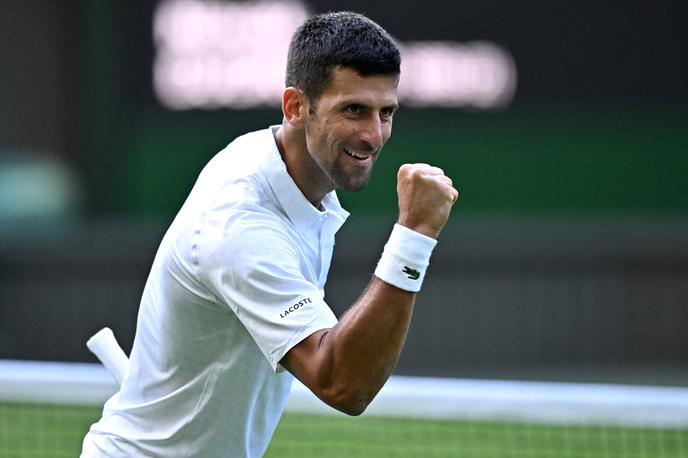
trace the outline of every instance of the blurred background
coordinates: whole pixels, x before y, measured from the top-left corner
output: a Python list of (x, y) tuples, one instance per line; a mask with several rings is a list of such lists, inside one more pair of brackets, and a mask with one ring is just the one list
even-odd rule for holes
[(433, 259), (397, 373), (436, 376), (688, 385), (688, 34), (685, 2), (619, 2), (497, 1), (308, 1), (272, 2), (177, 0), (118, 2), (4, 0), (0, 24), (0, 358), (93, 362), (83, 343), (104, 325), (112, 327), (127, 352), (132, 344), (139, 298), (157, 245), (204, 164), (237, 135), (282, 122), (278, 104), (287, 39), (306, 15), (345, 8), (368, 14), (399, 41), (405, 59), (394, 131), (367, 191), (339, 196), (353, 215), (339, 234), (327, 292), (332, 308), (341, 314), (365, 286), (396, 217), (395, 173), (402, 162), (429, 162), (444, 168), (459, 186), (462, 195)]

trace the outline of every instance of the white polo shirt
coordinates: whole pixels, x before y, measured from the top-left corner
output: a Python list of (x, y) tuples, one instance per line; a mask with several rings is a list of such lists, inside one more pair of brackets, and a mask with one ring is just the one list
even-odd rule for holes
[(274, 140), (275, 126), (237, 138), (209, 162), (161, 243), (143, 294), (129, 371), (119, 392), (106, 402), (102, 419), (92, 426), (84, 441), (83, 457), (121, 457), (144, 456), (175, 457), (260, 457), (265, 451), (280, 417), (293, 379), (278, 363), (289, 349), (316, 331), (336, 325), (337, 319), (324, 301), (324, 288), (334, 245), (334, 236), (349, 214), (341, 208), (334, 191), (323, 200), (323, 212), (310, 205), (288, 174)]

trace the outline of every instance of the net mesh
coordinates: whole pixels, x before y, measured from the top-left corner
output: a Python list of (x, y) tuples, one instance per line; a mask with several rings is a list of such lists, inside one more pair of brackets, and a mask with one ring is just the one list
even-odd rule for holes
[(280, 425), (266, 456), (317, 456), (340, 457), (360, 456), (383, 457), (600, 457), (687, 457), (688, 432), (679, 430), (662, 430), (622, 427), (567, 425), (552, 425), (506, 422), (481, 422), (373, 417), (354, 419), (323, 417), (309, 415), (287, 414)]
[[(648, 457), (688, 458), (688, 389), (611, 386), (600, 387), (577, 384), (554, 384), (513, 382), (438, 380), (417, 378), (394, 378), (362, 417), (354, 418), (336, 414), (311, 397), (301, 385), (296, 386), (266, 455), (272, 457), (474, 457), (478, 458), (525, 457)], [(103, 401), (114, 389), (114, 384), (98, 366), (84, 373), (82, 366), (64, 366), (58, 376), (54, 371), (57, 365), (26, 364), (5, 366), (0, 361), (0, 457), (74, 457), (79, 455), (84, 434), (100, 416)]]

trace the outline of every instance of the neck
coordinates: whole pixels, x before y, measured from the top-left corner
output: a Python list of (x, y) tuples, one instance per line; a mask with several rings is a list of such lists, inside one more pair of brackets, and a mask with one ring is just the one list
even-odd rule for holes
[(315, 162), (308, 152), (303, 129), (297, 130), (285, 123), (273, 132), (281, 156), (286, 166), (287, 171), (302, 193), (311, 204), (318, 209), (322, 210), (322, 199), (334, 188)]

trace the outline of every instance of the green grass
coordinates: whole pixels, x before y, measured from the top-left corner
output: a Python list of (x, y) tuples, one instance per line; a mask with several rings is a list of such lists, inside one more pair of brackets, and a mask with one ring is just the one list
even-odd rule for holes
[(90, 427), (100, 416), (103, 407), (58, 406), (48, 405), (32, 405), (0, 403), (0, 458), (73, 458), (78, 457), (81, 450), (81, 444), (83, 437)]
[[(358, 418), (286, 414), (280, 424), (266, 455), (267, 458), (348, 457), (410, 457), (541, 458), (559, 457), (574, 458), (688, 458), (688, 430), (676, 431), (603, 427), (548, 426), (511, 423), (481, 423), (380, 418), (364, 416)], [(81, 441), (90, 424), (97, 420), (100, 414), (100, 407), (31, 406), (0, 403), (0, 458), (78, 457), (81, 446)]]
[(338, 417), (321, 417), (291, 414), (283, 417), (266, 457), (304, 456), (351, 457), (466, 457), (485, 458), (530, 457), (546, 458), (553, 457), (609, 458), (614, 457), (667, 457), (688, 458), (688, 431), (671, 431), (602, 427), (549, 426), (509, 423), (478, 423), (451, 421), (428, 421), (367, 417), (354, 418)]

